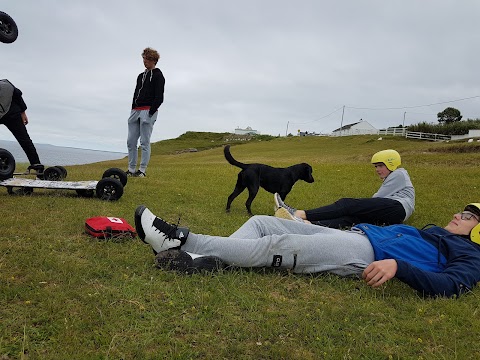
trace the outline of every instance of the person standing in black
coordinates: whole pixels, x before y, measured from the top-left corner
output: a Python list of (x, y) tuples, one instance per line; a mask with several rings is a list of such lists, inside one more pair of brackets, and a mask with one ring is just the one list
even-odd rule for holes
[[(165, 79), (160, 69), (155, 67), (160, 57), (159, 53), (155, 50), (148, 47), (143, 50), (142, 57), (145, 70), (138, 75), (132, 103), (132, 109), (128, 121), (128, 135), (127, 139), (128, 159), (128, 164), (127, 175), (137, 177), (145, 177), (151, 151), (150, 139), (158, 113), (158, 109), (163, 102)], [(138, 140), (140, 140), (141, 154), (140, 169), (136, 170), (138, 154)]]
[(30, 163), (29, 170), (33, 170), (39, 173), (43, 173), (44, 167), (41, 163), (36, 149), (28, 133), (26, 126), (29, 122), (26, 112), (27, 106), (22, 96), (22, 91), (14, 86), (13, 84), (6, 79), (2, 79), (0, 82), (0, 124), (4, 124), (14, 136), (24, 151)]

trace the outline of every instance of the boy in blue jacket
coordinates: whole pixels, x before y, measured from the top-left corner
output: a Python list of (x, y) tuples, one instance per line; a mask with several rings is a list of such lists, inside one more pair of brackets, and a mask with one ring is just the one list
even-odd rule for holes
[(189, 273), (201, 270), (213, 270), (227, 266), (246, 267), (271, 267), (289, 269), (295, 273), (310, 273), (329, 272), (343, 276), (354, 275), (362, 277), (369, 286), (378, 287), (394, 277), (426, 295), (435, 296), (447, 296), (458, 295), (470, 291), (480, 279), (480, 203), (471, 203), (466, 206), (463, 212), (457, 213), (445, 228), (434, 226), (422, 230), (406, 225), (394, 225), (383, 227), (363, 223), (355, 226), (350, 230), (341, 230), (268, 216), (253, 216), (229, 237), (194, 234), (187, 228), (172, 225), (157, 217), (143, 205), (136, 208), (135, 215), (136, 229), (140, 238), (151, 246), (156, 256), (155, 261), (158, 268), (183, 271)]

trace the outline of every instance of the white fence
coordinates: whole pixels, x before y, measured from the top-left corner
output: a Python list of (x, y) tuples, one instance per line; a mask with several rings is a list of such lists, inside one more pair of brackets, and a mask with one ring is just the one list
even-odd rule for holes
[(419, 132), (413, 132), (407, 131), (403, 128), (391, 128), (389, 129), (379, 130), (377, 134), (380, 135), (405, 136), (403, 137), (414, 139), (434, 141), (442, 141), (451, 140), (451, 135), (438, 134)]

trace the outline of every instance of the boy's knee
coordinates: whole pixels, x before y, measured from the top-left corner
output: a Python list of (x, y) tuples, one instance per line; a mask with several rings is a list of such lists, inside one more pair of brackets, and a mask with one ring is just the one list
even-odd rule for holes
[(264, 224), (270, 221), (274, 221), (276, 218), (272, 216), (264, 215), (254, 215), (247, 220), (247, 222), (258, 224)]

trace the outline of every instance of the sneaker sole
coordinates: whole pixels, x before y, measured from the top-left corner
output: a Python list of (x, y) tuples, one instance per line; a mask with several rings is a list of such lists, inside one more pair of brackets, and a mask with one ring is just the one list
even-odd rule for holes
[(146, 244), (148, 244), (145, 240), (145, 233), (142, 226), (141, 221), (141, 217), (143, 213), (146, 208), (144, 205), (141, 205), (136, 208), (135, 213), (134, 219), (135, 221), (135, 226), (137, 233), (137, 234), (142, 241)]
[(289, 220), (296, 221), (296, 220), (285, 208), (279, 207), (275, 212), (275, 217)]
[(197, 272), (199, 271), (203, 271), (212, 272), (221, 270), (226, 268), (228, 266), (221, 259), (215, 256), (200, 256), (202, 257), (195, 258), (193, 261), (193, 267)]
[(193, 267), (193, 259), (189, 254), (184, 251), (178, 250), (166, 250), (168, 251), (163, 251), (157, 254), (155, 258), (155, 264), (157, 268), (164, 270), (172, 270), (184, 272), (189, 273)]
[(186, 273), (187, 274), (191, 274), (203, 272), (214, 272), (226, 268), (226, 264), (220, 259), (214, 256), (200, 256), (194, 259), (186, 252), (178, 249), (174, 249), (161, 252), (156, 255), (155, 260), (156, 267), (160, 269), (177, 271)]

